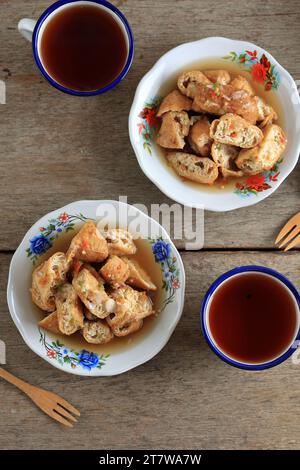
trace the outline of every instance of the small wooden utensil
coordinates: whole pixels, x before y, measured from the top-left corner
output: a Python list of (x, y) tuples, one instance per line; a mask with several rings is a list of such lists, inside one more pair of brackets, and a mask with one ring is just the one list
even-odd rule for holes
[(275, 245), (276, 244), (280, 243), (279, 248), (283, 248), (285, 245), (284, 251), (287, 251), (299, 244), (300, 244), (300, 211), (290, 219), (281, 230), (278, 235), (275, 241)]
[(14, 385), (22, 391), (45, 413), (60, 423), (69, 427), (73, 427), (73, 423), (77, 422), (77, 419), (72, 415), (80, 416), (80, 412), (65, 400), (56, 394), (31, 385), (14, 376), (0, 367), (0, 376), (8, 382)]

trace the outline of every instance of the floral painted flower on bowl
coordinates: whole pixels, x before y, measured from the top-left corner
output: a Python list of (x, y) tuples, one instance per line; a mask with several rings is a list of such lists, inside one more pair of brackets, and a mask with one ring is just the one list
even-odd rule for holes
[(258, 53), (256, 49), (252, 50), (246, 50), (245, 52), (239, 53), (232, 51), (224, 57), (225, 60), (229, 60), (232, 62), (236, 62), (240, 65), (243, 65), (246, 70), (251, 74), (253, 81), (263, 84), (266, 91), (270, 91), (272, 89), (277, 90), (279, 86), (280, 82), (280, 75), (275, 64), (271, 64), (271, 62), (263, 52), (259, 59)]

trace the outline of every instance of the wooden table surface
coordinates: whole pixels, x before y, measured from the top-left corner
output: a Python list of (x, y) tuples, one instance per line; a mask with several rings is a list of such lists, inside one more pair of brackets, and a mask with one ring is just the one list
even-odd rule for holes
[(11, 257), (28, 228), (45, 213), (78, 199), (114, 199), (127, 194), (129, 203), (154, 203), (171, 202), (141, 173), (129, 141), (127, 127), (128, 112), (139, 80), (161, 55), (178, 44), (208, 36), (222, 36), (253, 41), (269, 51), (296, 79), (300, 79), (300, 13), (298, 0), (209, 1), (199, 0), (121, 0), (112, 2), (121, 8), (133, 27), (136, 43), (136, 55), (131, 71), (121, 85), (106, 95), (84, 100), (62, 94), (50, 87), (38, 73), (33, 60), (30, 46), (17, 32), (17, 22), (22, 17), (38, 17), (50, 0), (1, 0), (1, 28), (0, 79), (5, 80), (7, 88), (7, 105), (1, 105), (0, 214), (2, 225), (0, 240), (0, 336), (7, 344), (7, 369), (24, 379), (65, 396), (82, 411), (82, 417), (74, 429), (66, 430), (35, 409), (19, 391), (0, 381), (1, 408), (0, 415), (0, 447), (4, 449), (175, 448), (231, 449), (264, 448), (300, 448), (299, 399), (300, 368), (288, 361), (274, 369), (260, 373), (242, 372), (224, 364), (209, 349), (199, 331), (198, 318), (201, 299), (211, 282), (224, 271), (240, 264), (264, 264), (279, 270), (300, 287), (300, 256), (297, 250), (285, 255), (273, 249), (274, 237), (279, 228), (291, 215), (300, 210), (300, 172), (299, 165), (276, 193), (258, 205), (228, 213), (205, 213), (205, 246), (201, 252), (181, 252), (187, 275), (186, 302), (182, 318), (171, 340), (162, 352), (148, 363), (123, 375), (111, 378), (91, 379), (68, 375), (52, 367), (38, 357), (24, 344), (9, 315), (6, 300), (7, 275)]

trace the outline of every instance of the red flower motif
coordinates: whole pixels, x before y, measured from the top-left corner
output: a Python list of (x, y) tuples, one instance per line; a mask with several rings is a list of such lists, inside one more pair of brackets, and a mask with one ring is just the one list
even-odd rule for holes
[(246, 184), (249, 186), (259, 186), (265, 183), (265, 176), (263, 175), (255, 175), (248, 178), (247, 177)]
[(278, 177), (280, 173), (281, 172), (278, 172), (274, 175), (270, 175), (269, 178), (270, 181), (274, 182), (278, 181)]
[(142, 123), (138, 123), (138, 130), (139, 134), (141, 134), (143, 130), (144, 128), (145, 130), (145, 125)]
[(265, 86), (265, 90), (268, 91), (270, 91), (272, 87), (272, 82), (270, 81), (268, 81)]
[(152, 108), (149, 107), (145, 107), (140, 114), (140, 117), (146, 120), (150, 127), (154, 127), (158, 125), (159, 121), (159, 120), (156, 116), (156, 107)]
[(260, 62), (264, 67), (267, 71), (269, 71), (271, 67), (271, 63), (270, 62), (267, 58), (265, 54), (263, 54), (260, 60)]
[(46, 229), (44, 227), (40, 227), (39, 230), (40, 232), (44, 232)]
[(251, 71), (253, 80), (259, 82), (259, 83), (263, 83), (267, 78), (267, 71), (264, 66), (260, 63), (255, 63), (257, 64), (253, 64)]
[(255, 58), (257, 57), (257, 52), (255, 49), (253, 52), (249, 50), (246, 50), (246, 53), (252, 57)]
[(53, 350), (48, 350), (47, 352), (47, 356), (52, 359), (55, 359), (57, 355), (57, 353)]
[(244, 63), (246, 59), (244, 58), (246, 57), (240, 57), (239, 61), (242, 63)]
[(59, 221), (64, 223), (68, 221), (69, 219), (69, 215), (65, 212), (61, 214), (60, 214), (59, 218), (58, 216)]
[(172, 286), (174, 289), (178, 289), (180, 286), (180, 284), (178, 280), (177, 279), (173, 280), (172, 285)]

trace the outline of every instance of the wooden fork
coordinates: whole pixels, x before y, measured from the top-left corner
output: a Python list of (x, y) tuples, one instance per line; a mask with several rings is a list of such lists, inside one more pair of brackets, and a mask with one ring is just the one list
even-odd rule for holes
[(287, 251), (299, 244), (300, 244), (300, 211), (290, 219), (281, 230), (278, 235), (275, 241), (275, 244), (279, 244), (278, 248), (283, 248), (285, 245), (284, 251)]
[(56, 394), (31, 385), (23, 381), (1, 368), (0, 369), (0, 377), (14, 385), (22, 391), (45, 413), (60, 423), (69, 427), (73, 427), (73, 423), (77, 422), (77, 419), (72, 415), (80, 416), (80, 412), (65, 400)]

